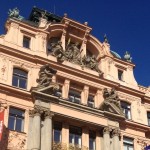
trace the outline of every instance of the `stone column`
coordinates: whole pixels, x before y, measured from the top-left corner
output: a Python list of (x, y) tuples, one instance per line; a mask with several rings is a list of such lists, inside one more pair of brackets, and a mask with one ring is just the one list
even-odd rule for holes
[(42, 111), (40, 106), (35, 106), (34, 110), (32, 111), (34, 111), (33, 126), (32, 125), (33, 130), (32, 139), (33, 145), (32, 150), (40, 150), (41, 148), (40, 149), (41, 143), (41, 115)]
[(45, 118), (44, 122), (43, 126), (44, 124), (42, 131), (43, 129), (43, 133), (42, 138), (43, 139), (42, 142), (44, 143), (41, 143), (41, 150), (51, 150), (52, 148), (52, 119), (53, 113), (48, 110), (44, 112), (44, 116)]
[(29, 110), (29, 120), (28, 125), (29, 123), (28, 128), (27, 141), (27, 150), (31, 150), (32, 149), (32, 145), (33, 141), (32, 143), (33, 131), (33, 127), (32, 129), (33, 125), (33, 110)]
[(119, 137), (120, 133), (119, 128), (115, 128), (115, 130), (114, 128), (112, 133), (113, 141), (113, 149), (116, 150), (120, 150), (120, 146)]
[(104, 145), (104, 150), (110, 150), (110, 133), (111, 129), (109, 127), (105, 127), (103, 131)]

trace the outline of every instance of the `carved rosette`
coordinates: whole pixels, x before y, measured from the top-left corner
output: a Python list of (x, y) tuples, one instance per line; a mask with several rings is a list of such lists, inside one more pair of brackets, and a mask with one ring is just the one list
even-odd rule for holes
[(54, 116), (54, 112), (53, 114), (50, 110), (46, 110), (44, 113), (44, 117), (45, 119), (49, 119), (50, 117), (50, 119)]
[(113, 138), (115, 136), (120, 136), (120, 132), (119, 128), (114, 128), (116, 129), (113, 129), (112, 134)]
[(103, 130), (103, 134), (108, 134), (113, 130), (109, 127), (105, 127)]

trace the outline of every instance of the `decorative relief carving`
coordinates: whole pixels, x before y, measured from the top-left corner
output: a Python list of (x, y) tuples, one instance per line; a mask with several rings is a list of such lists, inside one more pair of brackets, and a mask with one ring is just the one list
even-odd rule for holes
[(45, 112), (44, 110), (44, 117), (47, 118), (52, 118), (54, 116), (54, 112), (53, 114), (50, 110), (46, 110)]
[(79, 44), (78, 42), (70, 44), (69, 43), (66, 47), (66, 50), (63, 50), (62, 44), (59, 40), (58, 42), (55, 42), (51, 43), (51, 49), (52, 53), (51, 54), (57, 58), (57, 60), (61, 62), (65, 60), (73, 63), (81, 65), (82, 68), (86, 67), (91, 69), (92, 70), (96, 71), (101, 75), (103, 74), (101, 70), (99, 69), (97, 60), (95, 56), (96, 55), (88, 56), (81, 57), (83, 56), (81, 56), (82, 50), (79, 49)]
[(112, 135), (113, 136), (120, 136), (120, 132), (119, 128), (115, 128), (114, 130), (113, 128)]
[(4, 57), (1, 61), (1, 71), (0, 69), (1, 72), (0, 77), (1, 79), (6, 81), (8, 76), (8, 60), (5, 58)]
[(116, 91), (115, 88), (112, 88), (109, 92), (107, 88), (104, 88), (103, 93), (104, 101), (102, 105), (101, 104), (100, 109), (102, 109), (102, 110), (110, 112), (120, 114), (118, 115), (124, 116), (124, 114), (120, 104), (120, 100)]
[(44, 111), (42, 107), (37, 105), (35, 105), (33, 110), (31, 111), (34, 116), (37, 115), (41, 116), (41, 115)]
[(103, 134), (108, 134), (113, 130), (109, 127), (105, 127), (103, 130)]

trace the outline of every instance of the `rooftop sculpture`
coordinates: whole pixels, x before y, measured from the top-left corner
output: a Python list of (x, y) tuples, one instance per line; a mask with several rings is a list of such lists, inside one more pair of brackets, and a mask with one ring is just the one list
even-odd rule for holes
[(61, 41), (56, 41), (58, 42), (52, 42), (50, 48), (51, 46), (51, 54), (56, 57), (58, 61), (63, 62), (64, 60), (77, 64), (81, 65), (82, 68), (86, 67), (91, 69), (92, 70), (96, 71), (101, 75), (103, 74), (101, 70), (99, 69), (97, 60), (96, 59), (95, 55), (89, 56), (87, 56), (81, 57), (81, 52), (83, 51), (79, 49), (79, 44), (78, 42), (69, 44), (67, 45), (66, 50), (63, 50), (63, 48), (61, 44), (62, 44)]
[(19, 15), (19, 9), (17, 7), (11, 10), (10, 8), (8, 13), (9, 17), (18, 19), (19, 20), (23, 20), (25, 18), (23, 16)]
[(132, 62), (132, 58), (129, 53), (130, 52), (126, 51), (124, 57), (125, 60), (129, 62)]

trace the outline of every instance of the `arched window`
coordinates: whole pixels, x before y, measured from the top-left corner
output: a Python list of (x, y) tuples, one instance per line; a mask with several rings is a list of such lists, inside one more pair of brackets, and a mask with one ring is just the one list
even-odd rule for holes
[(126, 119), (131, 119), (131, 105), (129, 103), (121, 101), (121, 106), (125, 115)]
[(18, 68), (14, 68), (13, 71), (12, 85), (16, 87), (26, 89), (27, 87), (27, 77), (28, 73), (25, 71)]

